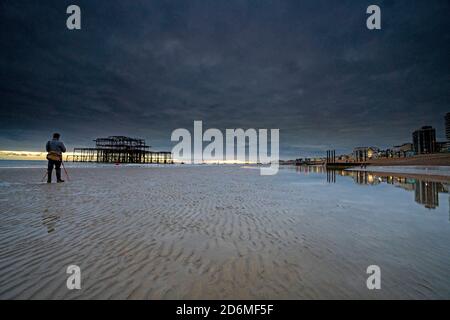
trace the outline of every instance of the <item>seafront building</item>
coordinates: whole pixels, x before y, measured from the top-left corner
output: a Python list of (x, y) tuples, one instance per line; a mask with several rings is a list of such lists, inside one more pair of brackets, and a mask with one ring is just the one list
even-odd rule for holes
[(396, 146), (394, 146), (392, 152), (393, 150), (394, 154), (405, 154), (413, 151), (413, 144), (411, 143), (404, 143), (404, 144)]
[(379, 148), (375, 147), (355, 147), (352, 154), (355, 161), (356, 162), (364, 162), (372, 159), (377, 158), (378, 153), (380, 152)]
[(413, 144), (411, 143), (402, 143), (404, 144), (394, 146), (391, 148), (384, 150), (380, 151), (379, 156), (381, 158), (402, 158), (409, 157), (414, 155), (414, 151)]
[(422, 128), (417, 130), (413, 132), (413, 145), (415, 154), (428, 154), (436, 152), (436, 131), (433, 127), (429, 126), (423, 126)]
[(450, 112), (448, 112), (445, 117), (445, 131), (447, 143), (447, 151), (450, 151)]
[[(445, 116), (445, 129), (446, 141), (436, 141), (436, 129), (431, 126), (424, 126), (412, 133), (413, 142), (407, 142), (384, 149), (380, 149), (372, 146), (355, 147), (351, 154), (346, 154), (336, 155), (335, 150), (327, 150), (326, 158), (317, 159), (301, 158), (294, 160), (284, 161), (280, 161), (280, 164), (294, 164), (298, 165), (309, 164), (332, 164), (336, 165), (361, 164), (369, 162), (383, 163), (383, 159), (392, 163), (408, 163), (409, 158), (417, 159), (419, 158), (426, 159), (432, 163), (441, 163), (446, 166), (446, 153), (450, 152), (450, 111)], [(443, 153), (445, 154), (428, 156), (430, 154), (438, 154)], [(420, 157), (414, 157), (417, 155), (427, 155)], [(378, 161), (370, 161), (375, 159)]]

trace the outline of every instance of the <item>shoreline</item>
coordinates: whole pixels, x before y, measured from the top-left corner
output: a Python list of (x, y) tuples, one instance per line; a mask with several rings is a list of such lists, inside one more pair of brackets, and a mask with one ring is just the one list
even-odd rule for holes
[[(376, 165), (369, 162), (365, 168), (358, 166), (344, 168), (335, 168), (335, 170), (343, 170), (349, 172), (365, 172), (376, 173), (382, 175), (395, 175), (400, 177), (411, 178), (422, 180), (430, 180), (447, 183), (450, 182), (450, 165), (435, 165), (426, 163), (418, 165), (401, 165), (397, 163), (394, 165)], [(114, 169), (135, 168), (168, 168), (207, 167), (242, 167), (242, 164), (206, 164), (204, 165), (198, 164), (122, 164), (118, 165), (105, 163), (89, 163), (67, 162), (66, 165), (68, 169), (90, 169), (95, 168), (99, 169), (116, 168)], [(0, 170), (5, 169), (32, 169), (45, 170), (46, 166), (46, 161), (36, 160), (0, 160)], [(248, 164), (244, 166), (258, 168), (258, 165), (250, 165)], [(10, 164), (7, 166), (1, 166), (2, 162)], [(293, 165), (282, 165), (279, 167), (288, 167)], [(302, 165), (305, 166), (318, 166), (316, 165)]]

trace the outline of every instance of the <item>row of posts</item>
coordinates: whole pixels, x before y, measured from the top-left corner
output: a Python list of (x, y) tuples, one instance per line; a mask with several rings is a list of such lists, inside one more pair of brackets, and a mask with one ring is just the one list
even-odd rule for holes
[(335, 163), (336, 161), (336, 155), (335, 150), (327, 150), (326, 164), (327, 163)]

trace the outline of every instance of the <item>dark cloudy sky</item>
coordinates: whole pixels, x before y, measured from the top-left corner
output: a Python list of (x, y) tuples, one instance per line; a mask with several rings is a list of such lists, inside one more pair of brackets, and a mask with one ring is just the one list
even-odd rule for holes
[[(39, 1), (1, 0), (0, 5), (0, 149), (39, 151), (52, 131), (60, 131), (68, 147), (88, 146), (96, 136), (128, 135), (146, 138), (156, 149), (171, 149), (170, 133), (180, 127), (192, 129), (194, 120), (203, 120), (205, 128), (280, 128), (281, 158), (320, 154), (329, 147), (346, 153), (359, 144), (385, 147), (410, 141), (412, 131), (423, 125), (435, 125), (439, 139), (444, 139), (444, 115), (450, 108), (450, 0), (369, 1), (239, 0), (185, 0), (181, 1), (153, 0), (118, 1), (106, 0)], [(382, 8), (382, 31), (369, 31), (366, 27), (366, 7), (376, 3)], [(82, 12), (82, 31), (66, 30), (66, 7), (71, 4), (80, 5)]]

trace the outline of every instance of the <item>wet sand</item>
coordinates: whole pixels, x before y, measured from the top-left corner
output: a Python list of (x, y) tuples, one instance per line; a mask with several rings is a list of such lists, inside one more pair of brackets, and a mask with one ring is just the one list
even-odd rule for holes
[[(44, 171), (39, 169), (0, 169), (0, 299), (262, 299), (345, 298), (370, 299), (393, 298), (450, 298), (450, 229), (447, 216), (425, 217), (420, 206), (402, 203), (393, 208), (380, 208), (368, 195), (354, 199), (351, 194), (354, 185), (328, 185), (319, 180), (307, 180), (285, 169), (275, 176), (260, 176), (258, 170), (227, 166), (120, 167), (71, 168), (69, 173), (72, 179), (69, 183), (48, 185), (39, 183)], [(366, 269), (371, 263), (382, 266), (382, 291), (369, 291), (366, 287)], [(66, 287), (66, 267), (71, 264), (80, 265), (82, 274), (82, 290), (69, 291)]]

